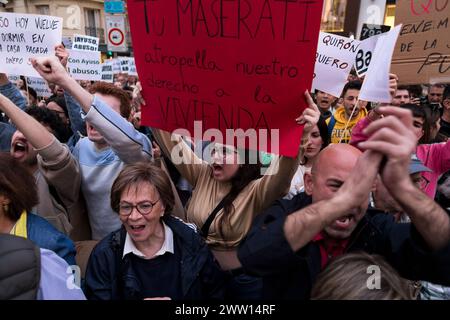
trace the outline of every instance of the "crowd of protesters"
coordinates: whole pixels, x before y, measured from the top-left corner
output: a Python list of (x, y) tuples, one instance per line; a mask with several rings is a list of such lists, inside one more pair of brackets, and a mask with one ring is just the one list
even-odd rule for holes
[[(114, 83), (75, 81), (66, 71), (68, 51), (58, 45), (55, 56), (34, 58), (30, 62), (52, 90), (53, 96), (42, 100), (21, 78), (13, 84), (6, 74), (0, 74), (0, 262), (10, 268), (0, 268), (0, 299), (81, 299), (104, 300), (129, 299), (212, 300), (307, 299), (450, 299), (450, 86), (445, 84), (406, 86), (392, 73), (390, 81), (392, 102), (388, 104), (369, 103), (358, 99), (363, 79), (350, 78), (339, 98), (318, 90), (303, 93), (307, 107), (294, 121), (303, 127), (297, 158), (271, 155), (212, 142), (195, 140), (141, 125), (141, 110), (144, 106), (139, 78), (118, 73)], [(73, 270), (72, 282), (67, 281), (67, 270)], [(370, 269), (378, 272), (370, 283)], [(175, 152), (183, 161), (172, 161)]]

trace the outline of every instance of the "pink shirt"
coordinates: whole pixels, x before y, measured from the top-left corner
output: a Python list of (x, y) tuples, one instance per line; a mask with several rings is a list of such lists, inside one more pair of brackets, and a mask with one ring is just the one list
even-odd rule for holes
[[(425, 166), (433, 171), (421, 173), (430, 182), (424, 192), (433, 200), (436, 192), (438, 177), (450, 169), (450, 139), (449, 141), (442, 143), (418, 145), (416, 149), (417, 158), (421, 160)], [(358, 122), (353, 129), (350, 144), (357, 147), (360, 142), (367, 140), (368, 136), (364, 135), (362, 131), (372, 122), (366, 117)]]

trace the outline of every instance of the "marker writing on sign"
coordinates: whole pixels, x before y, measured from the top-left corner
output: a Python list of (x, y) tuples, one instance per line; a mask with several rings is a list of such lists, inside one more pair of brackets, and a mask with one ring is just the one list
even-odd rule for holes
[[(305, 1), (301, 0), (270, 0), (258, 1), (240, 0), (234, 1), (200, 0), (175, 1), (175, 12), (165, 17), (163, 13), (169, 14), (163, 10), (165, 4), (163, 0), (137, 0), (143, 3), (143, 16), (145, 23), (146, 33), (157, 36), (164, 36), (170, 29), (167, 23), (176, 23), (175, 27), (179, 36), (206, 36), (211, 38), (248, 39), (257, 39), (261, 37), (265, 37), (269, 31), (273, 40), (294, 40), (300, 42), (309, 42), (306, 32), (307, 28), (306, 20), (311, 6), (321, 5), (320, 1), (316, 0)], [(296, 24), (296, 28), (291, 27), (300, 20), (305, 23)]]

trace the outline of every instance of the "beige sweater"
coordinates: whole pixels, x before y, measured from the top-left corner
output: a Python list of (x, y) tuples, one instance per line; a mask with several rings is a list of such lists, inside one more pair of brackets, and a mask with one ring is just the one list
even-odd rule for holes
[[(277, 157), (272, 163), (268, 171), (273, 171), (278, 166), (278, 172), (272, 175), (268, 174), (257, 180), (252, 181), (238, 196), (233, 203), (235, 210), (230, 220), (230, 227), (223, 226), (224, 240), (218, 233), (218, 222), (223, 210), (219, 211), (210, 228), (206, 243), (216, 250), (224, 250), (236, 248), (249, 230), (255, 216), (260, 213), (277, 199), (285, 195), (289, 189), (290, 183), (299, 164), (300, 154), (297, 158)], [(219, 182), (212, 177), (212, 170), (209, 164), (199, 159), (187, 144), (183, 142), (180, 136), (175, 136), (176, 141), (171, 141), (171, 134), (165, 131), (153, 129), (154, 134), (163, 152), (167, 155), (176, 154), (177, 158), (183, 160), (181, 164), (174, 164), (180, 173), (193, 187), (192, 196), (187, 206), (187, 221), (193, 223), (199, 228), (201, 228), (211, 212), (229, 191), (231, 187), (230, 183)]]

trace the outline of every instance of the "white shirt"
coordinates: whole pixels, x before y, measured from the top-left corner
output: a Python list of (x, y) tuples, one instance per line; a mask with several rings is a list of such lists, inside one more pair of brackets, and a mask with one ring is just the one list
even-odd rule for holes
[(164, 242), (161, 248), (156, 252), (154, 256), (150, 257), (146, 257), (141, 251), (137, 249), (133, 241), (127, 232), (126, 236), (123, 253), (122, 258), (124, 258), (128, 253), (132, 253), (138, 257), (145, 259), (150, 259), (164, 254), (167, 252), (174, 254), (174, 244), (173, 233), (171, 229), (163, 222), (162, 222), (164, 229)]

